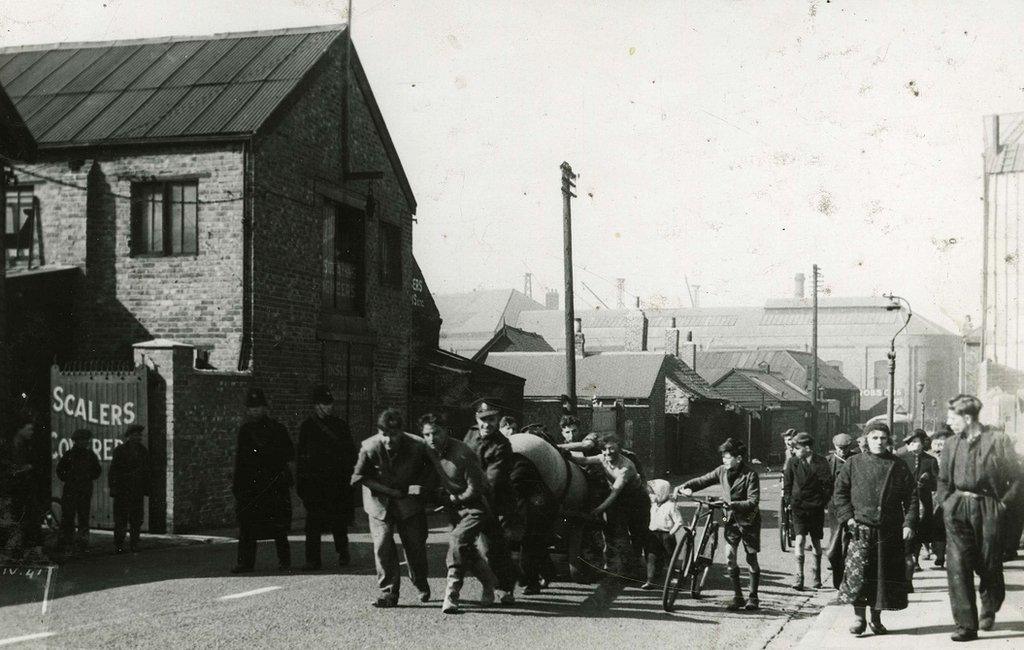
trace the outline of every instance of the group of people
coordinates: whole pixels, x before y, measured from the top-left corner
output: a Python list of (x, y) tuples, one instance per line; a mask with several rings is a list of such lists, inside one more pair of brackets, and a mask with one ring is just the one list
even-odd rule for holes
[[(930, 548), (937, 568), (946, 568), (955, 631), (952, 641), (976, 640), (979, 630), (991, 630), (1005, 594), (1002, 567), (1004, 557), (1015, 556), (1021, 521), (1021, 469), (1010, 439), (979, 424), (981, 402), (971, 395), (960, 395), (950, 401), (946, 428), (930, 436), (919, 428), (904, 439), (904, 449), (897, 455), (892, 434), (885, 424), (871, 424), (857, 444), (845, 433), (833, 438), (835, 450), (827, 459), (816, 454), (809, 434), (786, 432), (787, 460), (784, 468), (783, 496), (794, 526), (795, 589), (803, 590), (805, 545), (809, 542), (813, 554), (812, 587), (820, 589), (823, 528), (827, 508), (832, 533), (828, 553), (839, 603), (853, 605), (855, 618), (849, 632), (858, 636), (870, 628), (876, 635), (888, 632), (881, 620), (881, 611), (906, 609), (922, 548)], [(976, 600), (974, 576), (979, 576), (980, 612)]]
[[(38, 487), (50, 468), (41, 466), (35, 448), (35, 420), (27, 411), (16, 416), (11, 439), (0, 448), (0, 556), (6, 561), (18, 561), (34, 564), (48, 563), (56, 556), (80, 552), (88, 546), (94, 483), (102, 474), (100, 461), (92, 446), (93, 433), (87, 428), (76, 429), (71, 436), (72, 446), (61, 454), (54, 471), (62, 486), (59, 504), (58, 539), (44, 550), (43, 520), (45, 511)], [(134, 423), (126, 428), (123, 442), (114, 449), (107, 479), (113, 508), (115, 552), (137, 551), (144, 517), (144, 498), (150, 492), (149, 452), (141, 441), (145, 428)], [(126, 535), (130, 546), (125, 547)]]

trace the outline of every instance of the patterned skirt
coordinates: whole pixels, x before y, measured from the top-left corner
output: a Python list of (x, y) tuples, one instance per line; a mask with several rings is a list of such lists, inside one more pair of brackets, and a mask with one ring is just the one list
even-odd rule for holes
[(843, 579), (836, 602), (840, 604), (851, 604), (855, 606), (866, 606), (876, 610), (901, 610), (907, 608), (909, 587), (904, 561), (904, 548), (901, 528), (878, 528), (857, 524), (851, 532), (851, 536), (847, 550)]

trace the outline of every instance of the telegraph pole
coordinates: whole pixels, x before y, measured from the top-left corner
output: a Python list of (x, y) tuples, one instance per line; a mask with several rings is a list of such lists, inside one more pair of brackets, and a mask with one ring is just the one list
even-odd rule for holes
[(813, 288), (812, 336), (812, 355), (811, 400), (812, 404), (811, 419), (811, 427), (816, 440), (818, 437), (818, 429), (817, 425), (818, 421), (818, 302), (819, 276), (820, 270), (817, 264), (812, 266)]
[(563, 162), (560, 167), (561, 173), (561, 188), (563, 199), (564, 270), (565, 330), (566, 378), (566, 395), (570, 398), (573, 410), (575, 410), (577, 398), (576, 389), (574, 306), (572, 253), (571, 206), (571, 199), (576, 197), (572, 190), (576, 187), (574, 181), (576, 176), (567, 162)]

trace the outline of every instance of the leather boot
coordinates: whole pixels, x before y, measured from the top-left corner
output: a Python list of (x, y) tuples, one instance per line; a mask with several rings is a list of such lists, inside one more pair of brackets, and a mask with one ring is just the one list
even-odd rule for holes
[(740, 573), (738, 567), (729, 567), (729, 573), (734, 592), (734, 596), (731, 602), (727, 607), (728, 610), (735, 611), (743, 608), (747, 604), (743, 596), (740, 581)]
[(759, 600), (758, 591), (759, 587), (760, 573), (752, 571), (750, 573), (750, 590), (749, 595), (745, 609), (751, 611), (759, 610)]
[(880, 611), (872, 609), (871, 612), (871, 619), (869, 625), (872, 632), (877, 635), (885, 635), (888, 631), (881, 622)]
[(821, 554), (815, 554), (813, 558), (812, 573), (812, 587), (815, 589), (821, 589), (822, 585), (821, 580)]
[(867, 625), (865, 615), (865, 607), (861, 607), (856, 606), (854, 607), (855, 617), (854, 623), (850, 626), (849, 630), (851, 634), (858, 636), (866, 630)]

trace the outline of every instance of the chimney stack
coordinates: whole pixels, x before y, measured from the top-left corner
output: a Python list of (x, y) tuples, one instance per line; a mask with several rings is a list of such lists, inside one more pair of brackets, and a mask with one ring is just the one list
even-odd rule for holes
[(794, 278), (795, 282), (794, 291), (794, 297), (798, 300), (803, 300), (805, 297), (805, 275), (802, 273), (797, 273)]
[(695, 373), (697, 370), (697, 344), (693, 340), (693, 331), (688, 331), (686, 339), (688, 345), (691, 349), (692, 356), (691, 357), (692, 362), (691, 364), (691, 368)]
[(770, 365), (768, 362), (763, 361), (758, 363), (758, 368), (765, 374), (771, 374), (771, 370)]
[(700, 308), (700, 285), (693, 285), (692, 294), (692, 304), (693, 308)]
[(625, 317), (624, 350), (634, 352), (647, 351), (647, 335), (648, 321), (643, 311), (636, 309), (634, 310), (628, 310)]
[(581, 358), (585, 356), (585, 338), (582, 329), (582, 318), (574, 318), (574, 336), (575, 354), (577, 358)]
[(676, 326), (676, 320), (674, 316), (671, 320), (670, 328), (666, 329), (665, 334), (665, 343), (664, 347), (666, 354), (669, 354), (678, 357), (680, 353), (680, 333)]
[(550, 288), (546, 293), (545, 298), (545, 308), (548, 310), (559, 310), (559, 291)]

